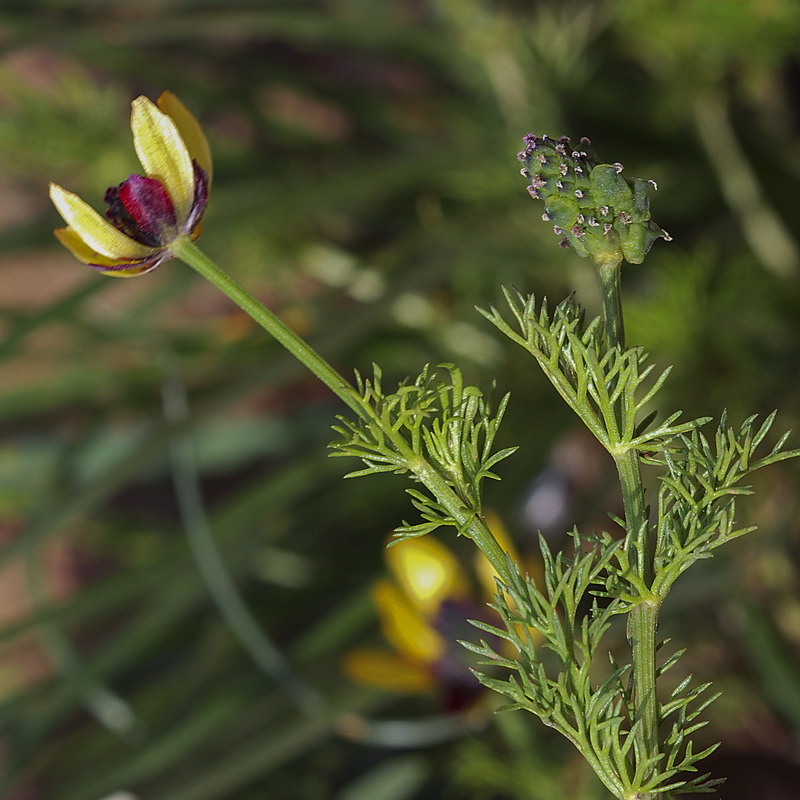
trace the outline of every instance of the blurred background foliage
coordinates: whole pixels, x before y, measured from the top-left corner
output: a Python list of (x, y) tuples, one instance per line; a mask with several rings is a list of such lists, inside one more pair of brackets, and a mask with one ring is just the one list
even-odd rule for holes
[[(530, 359), (499, 339), (472, 307), (497, 301), (504, 282), (558, 300), (574, 289), (592, 314), (599, 310), (592, 271), (557, 241), (528, 197), (514, 157), (525, 132), (589, 136), (601, 156), (659, 184), (653, 215), (675, 238), (625, 274), (629, 338), (676, 368), (662, 396), (665, 411), (741, 418), (779, 408), (784, 429), (800, 416), (800, 228), (796, 202), (800, 173), (800, 11), (795, 0), (213, 0), (185, 1), (5, 0), (0, 6), (0, 592), (0, 765), (3, 797), (12, 800), (491, 799), (604, 798), (604, 793), (566, 745), (525, 715), (492, 715), (491, 696), (455, 710), (442, 706), (443, 688), (414, 696), (362, 686), (342, 670), (349, 653), (382, 640), (370, 587), (387, 573), (382, 550), (389, 532), (410, 510), (399, 479), (340, 480), (351, 465), (325, 457), (338, 404), (221, 296), (175, 261), (140, 282), (102, 279), (72, 260), (50, 236), (59, 221), (47, 199), (47, 180), (55, 180), (99, 205), (104, 189), (137, 169), (126, 121), (131, 98), (172, 88), (206, 126), (215, 157), (215, 182), (201, 245), (346, 373), (379, 362), (389, 382), (441, 361), (455, 361), (481, 386), (513, 391), (503, 442), (523, 444), (488, 495), (523, 553), (531, 554), (537, 529), (557, 543), (575, 521), (585, 530), (609, 525), (605, 511), (619, 508), (609, 463), (569, 416)], [(782, 464), (757, 477), (756, 497), (741, 503), (742, 518), (761, 529), (681, 579), (664, 611), (663, 635), (690, 649), (682, 666), (724, 689), (702, 739), (726, 743), (709, 766), (730, 778), (724, 799), (796, 797), (800, 703), (800, 590), (796, 464)], [(450, 537), (440, 537), (468, 567), (473, 554)]]

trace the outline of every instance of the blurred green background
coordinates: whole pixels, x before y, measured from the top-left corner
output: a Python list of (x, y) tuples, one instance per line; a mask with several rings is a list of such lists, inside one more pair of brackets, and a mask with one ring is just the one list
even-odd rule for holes
[[(522, 445), (487, 495), (525, 554), (540, 527), (556, 544), (575, 521), (587, 532), (618, 506), (609, 463), (577, 427), (531, 359), (500, 338), (472, 307), (498, 302), (502, 283), (558, 301), (574, 289), (592, 314), (599, 308), (591, 267), (559, 246), (526, 191), (514, 157), (526, 132), (589, 137), (600, 156), (658, 184), (652, 215), (674, 238), (624, 274), (628, 336), (675, 369), (661, 397), (662, 411), (742, 418), (780, 408), (778, 428), (796, 427), (800, 406), (800, 7), (795, 0), (294, 0), (140, 0), (136, 3), (82, 0), (0, 2), (0, 626), (0, 796), (13, 800), (419, 800), (434, 798), (599, 800), (606, 796), (568, 747), (527, 715), (492, 715), (493, 697), (449, 714), (436, 692), (410, 697), (357, 684), (341, 668), (348, 652), (382, 641), (369, 587), (385, 573), (383, 546), (393, 526), (412, 515), (401, 478), (341, 479), (355, 464), (325, 457), (339, 405), (229, 303), (177, 261), (136, 282), (102, 278), (74, 261), (51, 237), (59, 221), (46, 196), (52, 179), (99, 205), (105, 189), (138, 169), (127, 123), (130, 99), (173, 89), (204, 123), (215, 156), (215, 178), (201, 246), (347, 374), (380, 362), (388, 385), (428, 364), (456, 361), (474, 383), (513, 392), (502, 443)], [(789, 463), (757, 476), (756, 497), (742, 501), (740, 517), (760, 530), (682, 577), (664, 611), (663, 635), (689, 650), (680, 668), (724, 689), (700, 741), (725, 740), (709, 767), (730, 779), (722, 798), (795, 798), (800, 726), (800, 587), (798, 571), (798, 465)], [(285, 669), (277, 679), (264, 634), (277, 646)], [(472, 552), (442, 535), (469, 568)], [(202, 535), (206, 522), (222, 563)]]

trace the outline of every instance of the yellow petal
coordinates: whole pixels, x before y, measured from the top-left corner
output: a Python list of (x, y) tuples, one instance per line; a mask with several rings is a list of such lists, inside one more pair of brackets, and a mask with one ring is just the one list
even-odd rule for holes
[(400, 658), (390, 653), (378, 650), (360, 649), (346, 655), (343, 664), (344, 671), (353, 681), (369, 686), (373, 686), (397, 692), (417, 694), (430, 692), (435, 686), (432, 674), (420, 664)]
[[(510, 554), (515, 561), (520, 561), (513, 543), (510, 538), (502, 520), (495, 512), (487, 511), (485, 521), (490, 531), (504, 552)], [(482, 553), (478, 552), (475, 557), (475, 571), (481, 583), (485, 596), (492, 597), (496, 594), (496, 585), (495, 580), (497, 574), (494, 568), (488, 560)]]
[(61, 244), (66, 248), (79, 260), (88, 265), (114, 267), (122, 262), (118, 259), (110, 258), (99, 253), (88, 246), (72, 227), (68, 227), (54, 230), (54, 234)]
[(148, 258), (159, 251), (137, 242), (117, 229), (77, 195), (67, 191), (55, 184), (50, 183), (50, 197), (60, 214), (74, 232), (69, 240), (73, 241), (76, 234), (89, 249), (105, 256), (113, 262), (120, 260), (136, 260)]
[[(133, 277), (146, 273), (155, 268), (157, 264), (148, 263), (142, 264), (135, 264), (123, 269), (118, 268), (131, 263), (124, 259), (112, 259), (104, 256), (91, 249), (72, 228), (64, 228), (53, 231), (56, 237), (77, 259), (86, 264), (96, 268), (103, 274), (115, 277)], [(109, 271), (101, 268), (105, 266), (110, 267)]]
[(200, 125), (195, 117), (177, 97), (172, 92), (164, 91), (157, 101), (157, 106), (174, 121), (190, 155), (206, 173), (210, 187), (212, 175), (212, 158), (208, 141)]
[(430, 536), (403, 540), (387, 549), (386, 560), (396, 579), (412, 602), (427, 615), (433, 615), (443, 600), (465, 598), (468, 594), (467, 583), (459, 564), (452, 552)]
[(376, 606), (385, 638), (401, 655), (422, 663), (432, 663), (442, 656), (444, 651), (444, 644), (440, 636), (427, 623), (424, 618), (408, 601), (398, 587), (386, 580), (377, 582), (373, 589), (373, 600)]
[(194, 197), (194, 171), (191, 158), (175, 122), (146, 97), (140, 96), (132, 102), (131, 125), (136, 153), (148, 176), (157, 178), (165, 187), (173, 203), (179, 227), (187, 219)]

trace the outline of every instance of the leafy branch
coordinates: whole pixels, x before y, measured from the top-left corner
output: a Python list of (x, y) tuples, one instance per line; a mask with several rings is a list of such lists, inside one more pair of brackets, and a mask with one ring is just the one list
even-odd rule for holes
[(483, 537), (490, 551), (486, 554), (495, 565), (505, 570), (504, 556), (481, 519), (483, 481), (496, 478), (494, 467), (517, 448), (494, 449), (496, 435), (510, 396), (502, 397), (495, 412), (479, 387), (464, 384), (460, 370), (452, 364), (443, 364), (448, 380), (442, 380), (438, 373), (426, 367), (416, 379), (402, 382), (395, 392), (387, 393), (383, 390), (381, 370), (375, 365), (371, 380), (357, 374), (357, 390), (366, 411), (353, 421), (339, 416), (340, 424), (334, 428), (341, 438), (332, 444), (335, 456), (355, 456), (364, 463), (365, 468), (348, 473), (349, 478), (384, 472), (409, 474), (427, 489), (427, 494), (413, 487), (406, 489), (424, 521), (414, 524), (404, 522), (395, 532), (399, 538), (424, 535), (443, 525), (454, 527), (480, 544)]
[[(593, 687), (590, 672), (595, 652), (616, 611), (613, 602), (602, 608), (594, 598), (588, 615), (579, 613), (582, 602), (592, 586), (598, 583), (617, 545), (613, 543), (601, 550), (593, 549), (581, 554), (582, 544), (578, 531), (573, 531), (576, 555), (571, 560), (562, 552), (553, 555), (543, 537), (540, 542), (544, 565), (543, 585), (541, 590), (530, 576), (522, 576), (516, 564), (509, 564), (512, 580), (499, 586), (493, 606), (503, 622), (502, 628), (473, 620), (475, 626), (509, 643), (514, 653), (499, 653), (483, 639), (478, 646), (464, 641), (464, 646), (481, 656), (483, 665), (506, 667), (514, 673), (505, 680), (476, 670), (477, 677), (487, 686), (510, 698), (513, 702), (505, 709), (525, 709), (535, 714), (546, 724), (566, 736), (590, 762), (608, 788), (618, 794), (623, 784), (602, 756), (605, 746), (618, 732), (623, 720), (616, 687), (622, 675), (630, 668), (627, 664), (617, 668), (598, 688)], [(554, 656), (549, 664), (540, 654), (540, 649), (550, 650)]]
[[(649, 218), (649, 182), (624, 178), (620, 164), (600, 164), (586, 139), (574, 150), (568, 140), (528, 135), (520, 157), (532, 196), (545, 202), (545, 215), (568, 244), (597, 268), (604, 316), (586, 322), (582, 308), (570, 297), (550, 311), (547, 302), (504, 289), (513, 325), (495, 308), (480, 312), (502, 332), (530, 352), (560, 395), (609, 452), (617, 468), (623, 500), (622, 539), (605, 532), (583, 538), (573, 530), (573, 555), (553, 554), (542, 539), (544, 577), (541, 586), (521, 572), (496, 541), (483, 520), (483, 484), (516, 448), (495, 449), (496, 435), (508, 402), (506, 394), (495, 409), (479, 388), (465, 384), (458, 368), (445, 363), (446, 378), (426, 367), (419, 376), (386, 393), (378, 366), (369, 379), (357, 374), (355, 387), (187, 240), (172, 251), (220, 287), (342, 399), (356, 419), (339, 418), (334, 455), (358, 457), (364, 465), (347, 477), (389, 472), (408, 475), (416, 484), (406, 489), (422, 521), (401, 524), (397, 537), (421, 536), (445, 525), (472, 539), (491, 562), (499, 579), (495, 605), (503, 627), (476, 622), (477, 627), (507, 643), (508, 650), (496, 651), (486, 641), (466, 646), (483, 657), (483, 664), (504, 667), (512, 673), (506, 679), (478, 671), (480, 681), (511, 699), (511, 707), (531, 711), (574, 743), (610, 791), (621, 800), (663, 800), (676, 793), (713, 791), (718, 782), (698, 772), (697, 765), (714, 747), (695, 752), (692, 737), (705, 723), (699, 716), (715, 698), (706, 683), (694, 686), (690, 675), (661, 701), (657, 681), (678, 662), (679, 652), (659, 666), (656, 636), (660, 608), (672, 583), (695, 561), (753, 528), (735, 526), (735, 499), (750, 490), (740, 482), (753, 470), (800, 453), (783, 451), (785, 435), (766, 456), (755, 456), (773, 424), (774, 413), (756, 430), (753, 417), (734, 430), (723, 417), (715, 436), (708, 440), (700, 429), (708, 418), (680, 422), (680, 410), (656, 425), (652, 405), (670, 370), (656, 374), (643, 349), (625, 347), (620, 288), (620, 263), (640, 263), (655, 240), (669, 236)], [(626, 614), (631, 660), (602, 669), (597, 652), (615, 616)], [(662, 470), (655, 520), (646, 504), (640, 464), (654, 464)]]
[(682, 412), (675, 412), (656, 428), (649, 428), (655, 415), (640, 417), (664, 383), (670, 371), (666, 368), (646, 389), (645, 382), (655, 367), (647, 362), (648, 355), (639, 347), (627, 349), (606, 346), (603, 322), (599, 316), (586, 324), (583, 309), (570, 297), (563, 301), (550, 313), (546, 299), (537, 307), (535, 295), (526, 296), (504, 288), (505, 297), (517, 325), (517, 330), (511, 327), (496, 308), (479, 311), (506, 335), (531, 353), (561, 396), (608, 451), (615, 456), (630, 450), (645, 452), (676, 436), (690, 431), (707, 422), (707, 418), (676, 424)]
[(756, 526), (736, 527), (736, 497), (753, 493), (750, 487), (739, 485), (746, 476), (763, 467), (800, 455), (800, 450), (782, 450), (790, 433), (785, 433), (766, 455), (756, 459), (755, 452), (770, 431), (776, 415), (773, 411), (755, 432), (756, 415), (745, 420), (737, 430), (729, 426), (724, 414), (711, 442), (699, 429), (680, 437), (680, 448), (662, 448), (661, 454), (651, 456), (651, 462), (666, 467), (666, 474), (662, 476), (658, 497), (658, 518), (656, 529), (655, 571), (654, 592), (663, 597), (677, 577), (698, 559), (710, 557), (713, 550), (730, 541), (754, 530)]
[[(734, 430), (724, 415), (711, 442), (700, 430), (708, 418), (679, 423), (680, 411), (654, 427), (655, 412), (648, 408), (669, 374), (669, 368), (652, 380), (652, 366), (641, 348), (626, 348), (610, 334), (622, 327), (600, 318), (585, 322), (583, 310), (570, 297), (550, 312), (546, 301), (504, 290), (516, 327), (512, 327), (495, 308), (481, 312), (501, 331), (532, 354), (558, 392), (613, 457), (618, 469), (625, 502), (625, 519), (614, 518), (626, 533), (621, 541), (604, 532), (585, 540), (591, 551), (570, 561), (552, 557), (544, 545), (545, 592), (539, 591), (529, 578), (501, 588), (496, 604), (517, 657), (497, 654), (483, 641), (475, 650), (489, 662), (517, 673), (505, 681), (479, 672), (480, 680), (513, 699), (512, 707), (530, 710), (573, 742), (608, 788), (619, 798), (653, 798), (690, 792), (711, 792), (722, 782), (698, 773), (697, 763), (714, 751), (716, 745), (695, 752), (691, 736), (706, 724), (699, 716), (718, 695), (705, 696), (710, 684), (692, 685), (691, 675), (679, 684), (664, 703), (657, 700), (657, 680), (677, 662), (679, 654), (657, 668), (655, 636), (659, 609), (673, 582), (697, 559), (707, 557), (720, 545), (754, 528), (735, 526), (735, 499), (751, 491), (740, 482), (753, 470), (799, 454), (800, 450), (783, 452), (787, 434), (763, 457), (756, 454), (774, 422), (774, 413), (756, 430), (754, 416)], [(588, 682), (599, 639), (614, 614), (627, 614), (633, 662), (618, 667), (612, 656), (612, 673), (597, 687)], [(639, 466), (642, 461), (662, 468), (656, 520), (652, 522), (644, 502)], [(569, 590), (572, 573), (591, 574), (592, 607), (576, 621)], [(536, 637), (519, 631), (533, 630), (557, 656), (555, 671), (550, 676), (536, 653)], [(600, 282), (605, 291), (618, 292), (618, 281)], [(605, 310), (619, 308), (618, 297), (611, 297)], [(597, 597), (605, 597), (608, 605), (598, 606)], [(576, 552), (581, 538), (575, 532)]]
[[(604, 531), (587, 537), (573, 531), (573, 556), (555, 553), (540, 539), (544, 573), (540, 586), (499, 549), (481, 521), (483, 480), (497, 478), (494, 468), (516, 448), (495, 449), (496, 434), (509, 400), (505, 395), (494, 412), (480, 388), (464, 384), (460, 370), (446, 363), (446, 380), (429, 368), (387, 393), (378, 366), (369, 380), (357, 375), (357, 395), (362, 411), (354, 422), (340, 417), (335, 455), (358, 457), (365, 466), (347, 477), (386, 472), (410, 475), (419, 485), (407, 489), (422, 521), (402, 524), (397, 537), (422, 536), (444, 525), (472, 538), (488, 554), (500, 577), (494, 605), (502, 624), (473, 623), (507, 645), (496, 650), (486, 640), (465, 646), (482, 657), (482, 664), (509, 669), (507, 679), (477, 670), (478, 680), (512, 700), (508, 708), (527, 709), (572, 741), (608, 789), (621, 799), (652, 798), (691, 792), (712, 792), (720, 782), (696, 767), (717, 745), (696, 751), (691, 737), (707, 723), (700, 716), (717, 695), (708, 693), (709, 683), (695, 685), (689, 675), (661, 702), (656, 694), (658, 680), (679, 661), (680, 651), (657, 667), (655, 638), (658, 610), (673, 582), (697, 559), (710, 556), (715, 547), (753, 529), (735, 527), (735, 497), (750, 492), (740, 481), (753, 470), (798, 454), (783, 451), (786, 435), (763, 457), (756, 454), (773, 424), (774, 413), (756, 430), (754, 416), (733, 430), (724, 416), (711, 441), (699, 429), (708, 419), (679, 423), (679, 411), (657, 426), (649, 407), (670, 371), (651, 378), (653, 368), (642, 349), (609, 345), (601, 318), (585, 323), (583, 311), (570, 297), (550, 312), (545, 301), (505, 292), (518, 328), (513, 330), (495, 308), (483, 314), (533, 355), (557, 390), (619, 463), (643, 461), (663, 469), (655, 519), (651, 522), (642, 502), (641, 513), (616, 520), (626, 532), (621, 539)], [(615, 616), (628, 614), (633, 660), (620, 664), (609, 654), (611, 668), (599, 669), (601, 643)]]
[[(500, 584), (493, 606), (500, 616), (503, 627), (473, 620), (474, 626), (510, 645), (499, 652), (483, 639), (479, 644), (461, 643), (482, 658), (481, 665), (507, 668), (513, 674), (505, 679), (476, 670), (475, 674), (483, 684), (510, 698), (512, 702), (502, 710), (524, 709), (537, 715), (542, 721), (569, 739), (589, 762), (607, 788), (618, 797), (642, 797), (649, 793), (671, 791), (711, 791), (720, 781), (710, 781), (707, 774), (676, 780), (676, 776), (698, 771), (694, 764), (714, 750), (714, 746), (695, 754), (688, 737), (706, 723), (697, 717), (717, 696), (707, 698), (695, 708), (690, 707), (708, 688), (709, 684), (691, 687), (691, 677), (685, 679), (659, 708), (661, 719), (675, 717), (665, 742), (666, 752), (650, 759), (639, 750), (638, 733), (642, 723), (633, 695), (629, 664), (619, 664), (611, 657), (609, 673), (597, 683), (598, 648), (615, 615), (623, 613), (625, 604), (613, 599), (602, 606), (598, 601), (606, 575), (612, 569), (619, 543), (609, 538), (586, 538), (572, 531), (574, 556), (569, 559), (563, 552), (553, 555), (544, 539), (539, 539), (545, 568), (541, 590), (530, 576), (522, 576), (517, 566), (509, 564), (514, 578), (509, 585)], [(659, 676), (675, 665), (681, 653), (677, 653), (660, 668)], [(550, 659), (540, 652), (545, 649), (553, 654)]]

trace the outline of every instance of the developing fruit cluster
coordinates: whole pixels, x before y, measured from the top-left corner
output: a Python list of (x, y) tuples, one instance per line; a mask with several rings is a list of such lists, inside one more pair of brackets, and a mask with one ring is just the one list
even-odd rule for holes
[(531, 182), (527, 189), (534, 198), (543, 200), (545, 204), (543, 219), (553, 221), (555, 233), (563, 237), (561, 244), (565, 247), (571, 245), (580, 256), (589, 257), (597, 263), (625, 260), (633, 264), (640, 264), (655, 240), (660, 237), (668, 241), (672, 238), (650, 219), (649, 192), (656, 182), (635, 178), (627, 179), (622, 176), (623, 167), (620, 163), (608, 164), (600, 163), (588, 139), (582, 137), (578, 148), (574, 148), (567, 136), (556, 140), (545, 135), (540, 138), (528, 133), (524, 138), (525, 148), (517, 157), (524, 165), (520, 173)]

